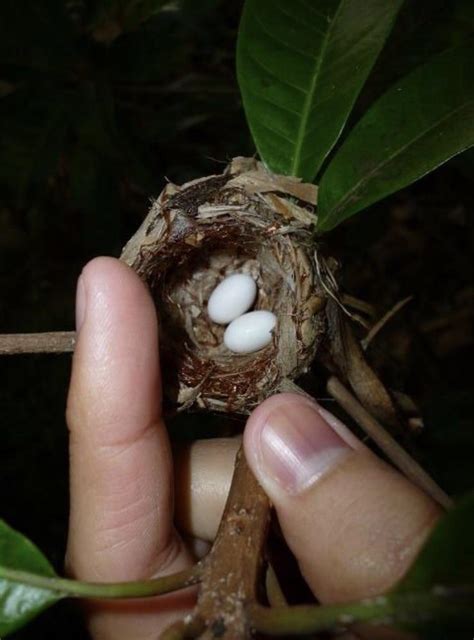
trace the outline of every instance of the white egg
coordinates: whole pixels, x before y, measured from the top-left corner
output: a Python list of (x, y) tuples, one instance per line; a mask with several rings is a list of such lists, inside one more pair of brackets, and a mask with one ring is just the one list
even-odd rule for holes
[(249, 275), (241, 274), (234, 274), (226, 278), (215, 288), (210, 297), (207, 308), (209, 317), (215, 322), (219, 324), (228, 324), (246, 312), (251, 307), (255, 300), (257, 292), (256, 282)]
[(272, 312), (264, 310), (259, 310), (244, 314), (232, 321), (227, 328), (224, 334), (224, 343), (226, 347), (235, 353), (242, 354), (252, 353), (261, 349), (270, 343), (272, 339), (272, 333), (277, 321), (276, 317)]

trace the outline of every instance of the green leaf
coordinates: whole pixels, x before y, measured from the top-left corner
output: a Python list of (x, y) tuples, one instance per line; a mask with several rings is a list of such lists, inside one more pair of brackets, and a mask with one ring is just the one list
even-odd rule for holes
[(448, 638), (471, 638), (474, 617), (474, 492), (469, 494), (441, 519), (421, 551), (408, 573), (386, 598), (398, 612), (397, 627), (417, 632), (417, 636), (431, 640), (444, 640)]
[[(52, 591), (23, 584), (0, 577), (0, 637), (3, 637), (24, 625), (30, 620), (60, 599), (61, 595)], [(0, 520), (0, 568), (8, 568), (26, 571), (45, 576), (52, 577), (56, 575), (51, 565), (32, 542)]]
[(395, 592), (400, 593), (420, 591), (426, 591), (436, 588), (442, 589), (452, 586), (472, 585), (474, 578), (474, 491), (467, 496), (452, 510), (445, 515), (434, 530), (408, 573), (396, 587)]
[(326, 231), (373, 203), (413, 182), (446, 161), (474, 144), (474, 77), (472, 73), (472, 62), (474, 58), (474, 40), (441, 54), (428, 63), (420, 67), (397, 83), (374, 104), (354, 128), (330, 164), (321, 181), (319, 197), (319, 230)]
[(258, 150), (264, 162), (275, 172), (297, 176), (307, 181), (312, 180), (339, 136), (355, 101), (389, 33), (403, 0), (321, 0), (317, 2), (305, 0), (247, 0), (242, 14), (237, 47), (237, 74), (248, 122)]

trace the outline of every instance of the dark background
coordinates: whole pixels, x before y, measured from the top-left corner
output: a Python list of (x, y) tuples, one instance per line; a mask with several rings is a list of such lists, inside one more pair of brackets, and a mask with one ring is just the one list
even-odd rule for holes
[[(177, 182), (221, 171), (229, 158), (255, 152), (245, 122), (234, 71), (234, 50), (241, 4), (239, 0), (165, 3), (166, 9), (140, 22), (142, 15), (127, 14), (127, 2), (72, 0), (2, 0), (0, 7), (0, 332), (73, 330), (75, 282), (84, 263), (97, 254), (116, 255), (144, 217), (152, 197), (157, 197), (167, 178)], [(411, 394), (424, 410), (426, 427), (417, 444), (421, 459), (444, 487), (458, 495), (473, 486), (470, 375), (473, 360), (472, 323), (472, 225), (474, 156), (469, 152), (341, 226), (322, 241), (341, 262), (343, 288), (374, 305), (380, 315), (408, 294), (415, 299), (385, 328), (369, 352), (389, 383)], [(61, 573), (67, 528), (67, 434), (64, 415), (70, 356), (9, 356), (0, 359), (0, 514), (7, 522), (33, 539)], [(469, 2), (418, 1), (402, 12), (393, 35), (357, 105), (352, 121), (394, 80), (430, 56), (472, 33), (474, 11)], [(14, 638), (82, 638), (86, 636), (74, 605), (61, 602)], [(204, 436), (211, 434), (206, 422), (193, 418), (191, 432), (201, 425)]]

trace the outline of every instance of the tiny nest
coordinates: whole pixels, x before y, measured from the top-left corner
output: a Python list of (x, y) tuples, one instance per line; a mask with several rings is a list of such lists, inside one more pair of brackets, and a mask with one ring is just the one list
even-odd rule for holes
[[(317, 252), (314, 236), (317, 188), (293, 178), (272, 174), (258, 160), (236, 157), (221, 175), (208, 176), (179, 186), (168, 184), (155, 202), (140, 228), (125, 246), (121, 259), (131, 266), (150, 287), (160, 317), (160, 346), (167, 397), (178, 410), (193, 406), (216, 411), (246, 413), (272, 393), (288, 388), (288, 384), (306, 371), (314, 358), (325, 332), (324, 304), (333, 279), (326, 263)], [(237, 272), (250, 274), (257, 283), (258, 293), (254, 308), (270, 310), (278, 317), (271, 344), (261, 350), (245, 356), (233, 354), (223, 344), (224, 327), (213, 323), (207, 315), (207, 302), (214, 288), (226, 277)]]

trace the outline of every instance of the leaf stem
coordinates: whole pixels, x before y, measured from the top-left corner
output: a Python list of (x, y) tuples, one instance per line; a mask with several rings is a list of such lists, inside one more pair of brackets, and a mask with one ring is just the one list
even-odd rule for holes
[(257, 604), (250, 606), (248, 611), (251, 624), (256, 631), (273, 636), (282, 636), (290, 634), (310, 634), (322, 631), (349, 626), (355, 623), (370, 623), (370, 625), (391, 625), (402, 622), (405, 626), (410, 622), (435, 620), (458, 622), (461, 618), (470, 620), (474, 618), (473, 608), (474, 586), (467, 586), (458, 588), (435, 588), (428, 592), (393, 593), (386, 596), (380, 596), (354, 603), (318, 606), (265, 607)]
[(100, 583), (84, 582), (57, 577), (49, 577), (8, 568), (0, 565), (0, 580), (6, 580), (54, 592), (58, 592), (64, 597), (78, 597), (111, 599), (130, 598), (143, 598), (160, 595), (181, 589), (199, 582), (201, 573), (201, 565), (198, 563), (191, 568), (174, 574), (150, 580), (113, 583)]

